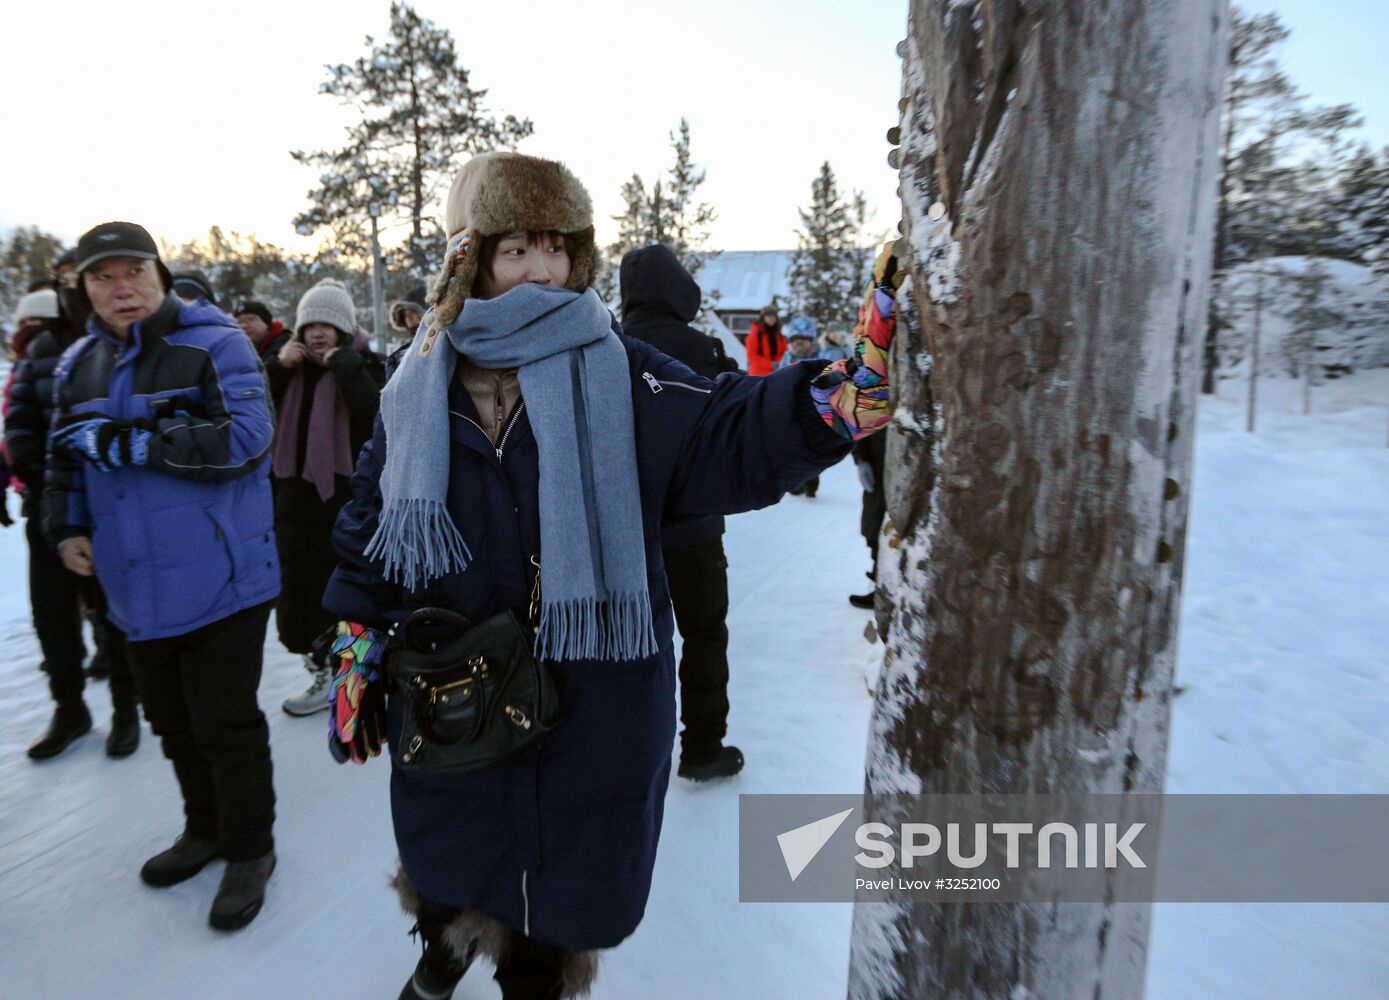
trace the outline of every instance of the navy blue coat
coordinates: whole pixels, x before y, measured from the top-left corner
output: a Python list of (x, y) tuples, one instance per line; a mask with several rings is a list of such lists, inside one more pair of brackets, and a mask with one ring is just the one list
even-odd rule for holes
[(153, 315), (132, 325), (125, 341), (115, 338), (94, 315), (88, 322), (88, 333), (64, 353), (54, 373), (54, 422), (95, 413), (120, 420), (156, 420), (146, 465), (103, 472), (68, 452), (49, 447), (44, 494), (47, 536), (54, 546), (75, 535), (90, 535), (97, 576), (108, 597), (110, 620), (136, 642), (181, 635), (277, 596), (280, 580), (273, 530), (268, 451), (274, 426), (265, 374), (253, 346), (228, 314), (202, 300), (187, 304), (171, 293)]
[[(453, 775), (422, 775), (393, 770), (391, 792), (396, 839), (405, 873), (426, 900), (480, 911), (543, 942), (575, 950), (614, 947), (634, 931), (644, 914), (656, 853), (675, 731), (675, 665), (672, 648), (673, 619), (659, 541), (662, 515), (730, 513), (763, 507), (847, 454), (850, 444), (827, 427), (812, 407), (807, 384), (817, 367), (809, 364), (761, 379), (728, 373), (713, 383), (640, 341), (622, 337), (629, 358), (648, 582), (660, 652), (644, 661), (579, 661), (553, 664), (567, 717), (542, 744), (485, 771)], [(383, 578), (381, 565), (362, 558), (381, 511), (379, 481), (387, 445), (380, 420), (352, 479), (353, 496), (336, 521), (335, 542), (342, 560), (325, 594), (324, 605), (343, 617), (380, 628), (423, 606), (446, 605), (477, 621), (508, 608), (525, 611), (532, 581), (529, 558), (539, 552), (538, 451), (522, 402), (515, 422), (495, 449), (480, 429), (468, 394), (456, 380), (450, 392), (452, 442), (448, 507), (475, 558), (468, 569), (409, 592)], [(391, 738), (399, 731), (399, 706), (389, 705)]]

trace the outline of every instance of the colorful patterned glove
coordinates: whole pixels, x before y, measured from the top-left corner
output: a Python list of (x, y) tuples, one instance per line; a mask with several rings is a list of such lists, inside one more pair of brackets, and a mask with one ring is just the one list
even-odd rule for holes
[(148, 445), (153, 432), (143, 424), (100, 416), (91, 416), (67, 423), (54, 431), (51, 440), (52, 447), (64, 449), (89, 461), (98, 471), (105, 472), (124, 466), (143, 466), (148, 458)]
[(861, 316), (866, 313), (856, 332), (855, 358), (832, 362), (811, 383), (811, 395), (818, 412), (830, 427), (850, 440), (859, 440), (885, 427), (890, 419), (889, 403), (890, 383), (889, 357), (895, 329), (895, 295), (905, 275), (899, 271), (890, 245), (884, 249), (875, 262), (873, 283), (866, 294)]
[(359, 623), (343, 621), (338, 624), (337, 633), (327, 651), (330, 665), (336, 660), (336, 670), (329, 694), (330, 721), (329, 750), (338, 763), (353, 762), (359, 764), (379, 755), (386, 736), (386, 713), (382, 657), (387, 641), (387, 637)]

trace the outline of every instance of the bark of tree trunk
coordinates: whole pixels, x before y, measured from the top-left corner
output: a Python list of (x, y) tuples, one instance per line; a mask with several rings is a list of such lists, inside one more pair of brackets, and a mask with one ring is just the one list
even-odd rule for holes
[[(896, 409), (886, 466), (890, 524), (878, 567), (880, 625), (887, 642), (868, 747), (867, 793), (1154, 792), (1163, 787), (1197, 393), (1210, 273), (1227, 23), (1226, 0), (913, 0), (904, 57), (905, 104), (899, 160), (911, 279), (902, 296), (894, 358)], [(856, 906), (849, 980), (850, 997), (1130, 1000), (1142, 994), (1150, 908), (1141, 904), (864, 905)]]

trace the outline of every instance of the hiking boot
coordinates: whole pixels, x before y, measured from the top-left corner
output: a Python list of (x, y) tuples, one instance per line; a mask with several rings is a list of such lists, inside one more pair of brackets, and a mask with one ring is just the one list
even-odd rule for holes
[(423, 937), (424, 952), (411, 977), (400, 993), (398, 1000), (450, 1000), (457, 985), (470, 967), (477, 950), (477, 941), (471, 942), (466, 956), (460, 958), (444, 944), (431, 942), (428, 937)]
[(328, 694), (333, 676), (327, 669), (314, 669), (311, 686), (300, 694), (284, 700), (282, 707), (285, 713), (297, 717), (305, 717), (329, 709)]
[(221, 855), (216, 841), (197, 837), (184, 833), (179, 836), (171, 847), (149, 859), (140, 869), (140, 877), (149, 886), (162, 888), (178, 884), (194, 876), (213, 860)]
[(223, 878), (209, 915), (209, 925), (215, 929), (230, 931), (243, 928), (255, 918), (263, 904), (265, 886), (276, 865), (276, 857), (273, 851), (259, 858), (246, 861), (228, 862)]
[(733, 776), (740, 772), (744, 763), (743, 755), (736, 746), (717, 747), (713, 752), (706, 754), (696, 754), (686, 751), (682, 752), (678, 769), (678, 776), (695, 781), (705, 781), (717, 778)]
[(35, 761), (55, 757), (63, 752), (77, 739), (89, 732), (92, 727), (92, 719), (84, 702), (79, 700), (71, 703), (58, 705), (48, 728), (42, 736), (27, 749), (28, 756)]
[(848, 601), (853, 607), (862, 609), (871, 610), (875, 608), (875, 592), (871, 591), (865, 594), (855, 594), (849, 596)]
[(106, 753), (108, 757), (123, 758), (132, 755), (139, 746), (141, 732), (139, 714), (134, 706), (118, 708), (113, 712), (111, 728), (106, 741)]

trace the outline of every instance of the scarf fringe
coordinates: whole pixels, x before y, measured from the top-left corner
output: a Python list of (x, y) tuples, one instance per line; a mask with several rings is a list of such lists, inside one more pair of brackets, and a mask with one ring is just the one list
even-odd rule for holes
[(575, 660), (633, 660), (654, 655), (658, 650), (653, 627), (649, 592), (643, 591), (614, 595), (605, 600), (593, 598), (579, 598), (543, 604), (537, 646), (538, 658), (554, 661)]
[(376, 531), (363, 553), (368, 559), (384, 559), (386, 578), (395, 579), (409, 589), (414, 589), (430, 579), (465, 570), (473, 557), (443, 502), (418, 498), (408, 498), (389, 501), (382, 510)]

